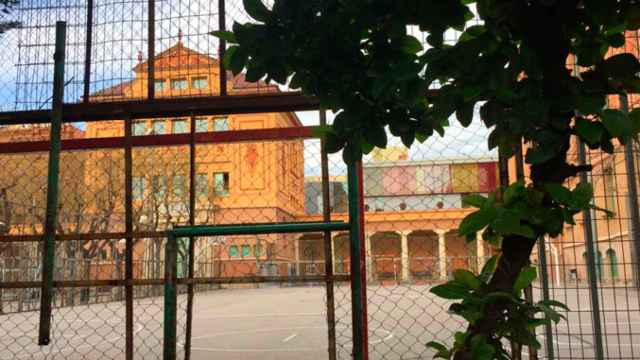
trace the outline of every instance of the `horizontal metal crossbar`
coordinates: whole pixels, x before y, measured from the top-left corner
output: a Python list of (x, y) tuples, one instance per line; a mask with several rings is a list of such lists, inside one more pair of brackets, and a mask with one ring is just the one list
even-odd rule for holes
[[(350, 281), (350, 275), (341, 275), (327, 276), (323, 275), (305, 276), (254, 276), (232, 277), (210, 277), (194, 278), (190, 279), (186, 278), (177, 279), (177, 285), (198, 284), (234, 284), (257, 283), (285, 283), (322, 282), (326, 281), (341, 282)], [(134, 286), (158, 286), (162, 285), (167, 281), (164, 279), (136, 279), (132, 280), (118, 279), (107, 279), (105, 280), (86, 280), (64, 281), (54, 281), (54, 288), (72, 288), (113, 286), (114, 287), (131, 285)], [(41, 288), (41, 281), (24, 281), (22, 282), (0, 282), (0, 289), (10, 289)]]
[[(282, 93), (250, 95), (211, 96), (180, 98), (138, 99), (123, 101), (63, 104), (63, 122), (82, 122), (106, 120), (118, 120), (127, 117), (134, 119), (140, 119), (158, 117), (172, 117), (206, 115), (227, 115), (253, 113), (304, 111), (319, 110), (319, 102), (316, 98), (308, 97), (296, 92), (297, 93)], [(0, 125), (32, 124), (39, 123), (49, 123), (51, 118), (51, 110), (35, 110), (31, 111), (0, 112)]]
[[(249, 142), (256, 141), (276, 141), (314, 138), (314, 126), (303, 126), (301, 127), (222, 131), (218, 132), (196, 133), (194, 140), (196, 144)], [(104, 138), (70, 139), (62, 140), (61, 147), (63, 151), (125, 148), (127, 137), (109, 137)], [(188, 145), (192, 142), (191, 134), (169, 134), (165, 135), (157, 135), (135, 136), (131, 138), (131, 147), (173, 146)], [(16, 142), (0, 143), (0, 154), (12, 154), (49, 151), (50, 141), (29, 141), (27, 142)]]
[(282, 223), (260, 224), (255, 224), (215, 225), (190, 226), (176, 227), (168, 231), (169, 235), (175, 237), (219, 236), (224, 235), (247, 235), (264, 234), (287, 233), (321, 232), (328, 231), (344, 231), (349, 230), (351, 224), (343, 222), (300, 222), (298, 223)]

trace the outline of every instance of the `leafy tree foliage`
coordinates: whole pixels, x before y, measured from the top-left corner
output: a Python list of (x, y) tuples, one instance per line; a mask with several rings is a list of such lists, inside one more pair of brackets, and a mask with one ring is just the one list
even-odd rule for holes
[[(523, 345), (540, 346), (530, 331), (544, 322), (561, 319), (555, 309), (564, 305), (554, 302), (531, 304), (522, 299), (521, 290), (534, 280), (536, 271), (527, 264), (536, 239), (560, 234), (565, 223), (573, 223), (574, 214), (591, 207), (592, 190), (588, 184), (566, 189), (564, 181), (591, 167), (568, 164), (566, 154), (577, 138), (591, 148), (612, 152), (615, 142), (629, 142), (640, 128), (640, 112), (627, 113), (605, 108), (607, 95), (638, 91), (640, 64), (635, 56), (627, 53), (606, 57), (608, 49), (625, 46), (625, 31), (636, 31), (640, 26), (640, 3), (635, 0), (278, 0), (269, 9), (259, 0), (244, 0), (245, 9), (256, 22), (233, 25), (233, 31), (213, 33), (233, 44), (223, 60), (235, 74), (245, 70), (248, 81), (266, 78), (318, 97), (323, 106), (338, 113), (332, 126), (325, 134), (330, 152), (342, 151), (348, 163), (377, 147), (387, 146), (387, 129), (407, 146), (436, 134), (443, 134), (452, 115), (465, 127), (472, 122), (475, 107), (480, 107), (480, 118), (491, 131), (487, 144), (508, 158), (523, 141), (527, 144), (526, 161), (530, 167), (531, 183), (513, 183), (500, 194), (468, 197), (465, 202), (479, 209), (463, 220), (458, 232), (472, 240), (480, 230), (484, 239), (501, 248), (501, 255), (489, 263), (479, 275), (457, 270), (454, 281), (432, 289), (436, 295), (460, 301), (449, 309), (469, 321), (467, 332), (457, 334), (452, 348), (430, 342), (439, 357), (461, 359), (505, 359), (509, 357), (500, 340), (507, 339)], [(426, 48), (406, 30), (410, 25), (428, 33)], [(444, 41), (445, 32), (456, 30), (462, 33), (454, 43)], [(469, 27), (474, 8), (481, 22)], [(568, 69), (567, 62), (577, 58), (578, 70)]]
[(19, 2), (18, 0), (0, 0), (0, 34), (2, 34), (9, 30), (19, 27), (20, 23), (16, 21), (10, 20), (5, 20), (1, 18), (1, 17), (10, 15)]

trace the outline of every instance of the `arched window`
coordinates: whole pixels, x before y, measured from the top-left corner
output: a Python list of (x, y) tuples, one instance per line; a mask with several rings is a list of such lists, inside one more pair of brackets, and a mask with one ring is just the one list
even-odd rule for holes
[(602, 280), (603, 276), (603, 267), (602, 269), (603, 257), (601, 251), (598, 251), (597, 253), (596, 266), (597, 276), (598, 280)]
[(617, 256), (615, 250), (614, 250), (610, 248), (606, 251), (606, 255), (608, 260), (611, 274), (611, 279), (615, 280), (619, 277), (618, 266)]
[[(602, 266), (602, 254), (599, 250), (597, 253), (596, 262), (596, 276), (598, 280), (602, 280), (602, 275), (603, 271)], [(582, 255), (585, 266), (588, 266), (587, 256), (587, 252), (585, 250)]]

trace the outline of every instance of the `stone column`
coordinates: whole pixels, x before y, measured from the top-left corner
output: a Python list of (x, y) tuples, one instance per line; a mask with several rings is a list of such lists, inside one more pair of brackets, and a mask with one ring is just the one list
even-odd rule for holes
[(365, 233), (365, 239), (366, 261), (366, 265), (367, 281), (373, 281), (373, 267), (372, 269), (373, 263), (373, 253), (371, 245), (371, 238), (373, 235), (373, 233)]
[(477, 232), (476, 235), (476, 248), (477, 266), (478, 268), (477, 272), (479, 273), (481, 270), (484, 264), (484, 259), (485, 255), (484, 248), (484, 240), (483, 240), (481, 232)]
[(331, 236), (331, 240), (332, 244), (331, 249), (332, 269), (334, 274), (336, 270), (336, 257), (335, 255), (336, 251), (335, 247), (336, 247), (335, 237), (333, 236)]
[(410, 281), (409, 257), (408, 240), (408, 236), (410, 232), (406, 231), (400, 232), (401, 240), (401, 281), (406, 282)]
[(440, 278), (445, 281), (448, 277), (447, 270), (446, 241), (445, 237), (448, 230), (441, 230), (439, 229), (434, 231), (438, 234), (438, 254), (439, 266)]
[(301, 238), (295, 238), (294, 246), (295, 256), (294, 255), (295, 263), (295, 270), (296, 276), (300, 276), (301, 275), (300, 270), (300, 244)]

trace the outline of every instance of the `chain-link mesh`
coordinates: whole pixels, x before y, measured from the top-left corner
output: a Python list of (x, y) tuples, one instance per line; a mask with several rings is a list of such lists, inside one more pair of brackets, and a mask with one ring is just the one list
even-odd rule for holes
[[(68, 283), (54, 290), (51, 346), (37, 347), (41, 270), (41, 244), (28, 236), (42, 236), (46, 209), (49, 126), (30, 124), (0, 128), (0, 235), (4, 236), (0, 246), (0, 359), (76, 358), (81, 359), (125, 359), (125, 339), (131, 335), (136, 358), (162, 358), (164, 231), (171, 225), (322, 221), (323, 205), (319, 140), (291, 138), (227, 143), (211, 134), (319, 124), (316, 116), (299, 112), (242, 115), (156, 116), (131, 121), (132, 143), (131, 204), (126, 203), (125, 120), (95, 121), (89, 118), (63, 126), (62, 138), (74, 149), (62, 152), (55, 280)], [(449, 304), (431, 295), (429, 288), (450, 278), (456, 267), (477, 271), (496, 250), (481, 241), (467, 243), (455, 233), (459, 223), (471, 210), (462, 205), (464, 194), (485, 194), (499, 187), (497, 153), (486, 150), (487, 131), (476, 116), (471, 126), (464, 129), (453, 121), (444, 138), (434, 137), (407, 150), (398, 141), (364, 158), (365, 233), (369, 351), (371, 359), (424, 359), (433, 356), (424, 345), (433, 339), (450, 343), (454, 331), (464, 329), (464, 323), (447, 313)], [(190, 98), (221, 95), (219, 42), (208, 33), (220, 28), (218, 1), (92, 1), (70, 1), (20, 2), (1, 17), (0, 24), (10, 24), (1, 36), (0, 111), (49, 110), (52, 102), (54, 23), (63, 19), (69, 26), (65, 70), (65, 103), (146, 100), (151, 90), (156, 98)], [(207, 279), (196, 285), (191, 340), (192, 358), (263, 359), (267, 353), (277, 359), (327, 358), (326, 303), (335, 303), (337, 359), (349, 359), (352, 351), (351, 291), (347, 283), (334, 283), (334, 299), (327, 298), (320, 280), (305, 285), (286, 281), (289, 276), (325, 276), (326, 244), (321, 233), (197, 238), (194, 243), (194, 278)], [(546, 245), (548, 284), (535, 284), (534, 298), (543, 298), (543, 288), (549, 287), (551, 297), (569, 304), (568, 320), (554, 327), (549, 335), (540, 329), (540, 341), (553, 337), (552, 348), (538, 354), (541, 358), (553, 352), (556, 358), (594, 358), (596, 328), (600, 327), (606, 359), (637, 358), (638, 288), (637, 214), (632, 215), (629, 189), (637, 184), (638, 152), (636, 143), (630, 152), (618, 144), (612, 156), (589, 150), (586, 161), (595, 167), (590, 179), (595, 189), (595, 204), (616, 213), (612, 218), (594, 212), (591, 225), (582, 220)], [(347, 220), (346, 168), (337, 154), (329, 156), (329, 193), (332, 220)], [(289, 88), (244, 79), (226, 72), (229, 95), (287, 92)], [(331, 242), (333, 273), (338, 276), (351, 274), (349, 235), (336, 232)], [(178, 286), (178, 340), (180, 356), (185, 356), (188, 302), (188, 285)], [(239, 0), (227, 0), (224, 17), (228, 26), (251, 21)], [(126, 329), (126, 266), (131, 265), (133, 287), (133, 329)], [(183, 280), (189, 272), (188, 239), (179, 239), (178, 275)], [(584, 226), (592, 226), (595, 264), (586, 263)], [(190, 166), (189, 137), (193, 123), (196, 140), (194, 170)], [(637, 53), (638, 34), (629, 33), (625, 50)], [(594, 321), (591, 295), (599, 296), (600, 321)], [(132, 261), (126, 262), (126, 237), (131, 237)], [(588, 280), (588, 265), (596, 268), (595, 288)], [(189, 190), (193, 179), (196, 205), (192, 213)], [(126, 206), (131, 206), (131, 234), (127, 234)], [(255, 285), (251, 280), (267, 277), (280, 281)], [(445, 41), (453, 43), (460, 33), (447, 32)], [(630, 95), (630, 107), (636, 107), (639, 98)], [(424, 42), (426, 34), (408, 29)], [(155, 21), (150, 32), (151, 2)], [(635, 168), (630, 179), (629, 156)]]

